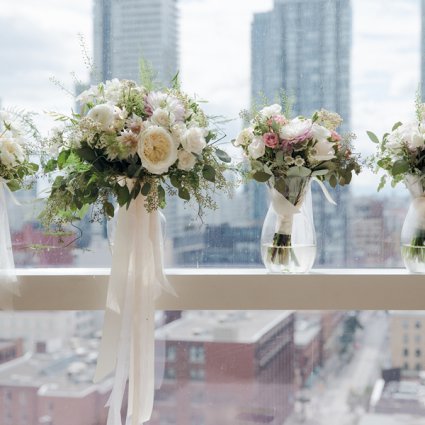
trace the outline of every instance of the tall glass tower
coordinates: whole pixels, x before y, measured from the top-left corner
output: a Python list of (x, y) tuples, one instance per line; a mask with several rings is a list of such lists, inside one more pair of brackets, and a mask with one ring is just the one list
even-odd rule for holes
[(114, 78), (140, 80), (140, 63), (142, 58), (150, 63), (156, 73), (159, 81), (167, 83), (178, 70), (178, 32), (177, 25), (178, 13), (176, 0), (94, 0), (94, 60), (96, 68), (94, 79), (98, 81)]

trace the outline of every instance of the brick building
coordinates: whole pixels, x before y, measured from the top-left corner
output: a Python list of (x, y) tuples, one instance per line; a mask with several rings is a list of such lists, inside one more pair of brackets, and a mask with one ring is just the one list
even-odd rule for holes
[(165, 363), (164, 378), (161, 388), (157, 391), (154, 412), (150, 424), (201, 425), (224, 423), (240, 424), (247, 423), (267, 423), (271, 425), (281, 425), (292, 411), (294, 402), (294, 313), (281, 311), (227, 312), (200, 311), (183, 313), (181, 318), (157, 330), (157, 339), (159, 344), (165, 341), (164, 359)]

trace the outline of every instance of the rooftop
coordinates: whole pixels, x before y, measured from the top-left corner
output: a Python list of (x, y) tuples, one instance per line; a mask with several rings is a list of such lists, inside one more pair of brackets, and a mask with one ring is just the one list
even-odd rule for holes
[(369, 413), (363, 416), (358, 425), (400, 425), (404, 424), (413, 425), (424, 425), (424, 420), (423, 416), (417, 415), (395, 414), (383, 414)]
[(321, 329), (321, 325), (319, 321), (312, 319), (313, 320), (297, 319), (295, 323), (295, 328), (294, 341), (296, 346), (305, 346), (312, 342), (319, 334)]
[(276, 311), (272, 310), (258, 311), (211, 311), (203, 310), (201, 311), (186, 311), (181, 318), (162, 327), (156, 331), (156, 338), (164, 340), (177, 341), (225, 342), (244, 343), (248, 344), (257, 342), (262, 337), (280, 323), (288, 320), (293, 313), (290, 311)]
[(112, 383), (110, 379), (98, 384), (92, 384), (97, 358), (97, 340), (78, 340), (78, 344), (75, 340), (72, 348), (52, 353), (27, 353), (21, 357), (0, 365), (0, 386), (23, 387), (37, 388), (39, 396), (83, 397), (96, 390), (102, 393), (110, 390)]

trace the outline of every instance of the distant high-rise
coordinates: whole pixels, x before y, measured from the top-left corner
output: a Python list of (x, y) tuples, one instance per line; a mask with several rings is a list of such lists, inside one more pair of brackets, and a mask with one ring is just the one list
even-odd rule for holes
[[(273, 10), (263, 13), (255, 14), (252, 25), (251, 50), (252, 71), (251, 84), (252, 103), (259, 102), (265, 97), (271, 102), (275, 102), (282, 90), (293, 99), (292, 114), (308, 116), (315, 110), (322, 108), (337, 112), (343, 117), (344, 121), (341, 131), (350, 131), (350, 65), (351, 43), (351, 0), (275, 0)], [(345, 266), (347, 254), (347, 227), (346, 206), (349, 196), (348, 188), (331, 191), (338, 204), (338, 209), (326, 202), (318, 190), (313, 190), (315, 220), (319, 246), (316, 265), (337, 266)]]
[(293, 107), (293, 115), (310, 115), (315, 109), (324, 108), (337, 112), (344, 117), (345, 129), (350, 128), (350, 61), (351, 39), (351, 7), (350, 0), (275, 0), (274, 9), (268, 12), (255, 14), (252, 29), (252, 98), (256, 99), (263, 94), (272, 102), (282, 89), (295, 100)]
[(94, 0), (94, 60), (96, 68), (94, 79), (102, 81), (113, 78), (129, 79), (139, 81), (140, 77), (140, 63), (142, 58), (150, 63), (157, 74), (158, 80), (165, 83), (178, 71), (178, 48), (177, 9), (176, 0)]

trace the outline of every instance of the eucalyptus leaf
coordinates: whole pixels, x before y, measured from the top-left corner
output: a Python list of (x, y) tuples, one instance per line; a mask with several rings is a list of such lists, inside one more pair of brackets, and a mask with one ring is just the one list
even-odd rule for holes
[(141, 189), (141, 193), (143, 196), (147, 196), (149, 193), (151, 189), (151, 184), (149, 182), (145, 182), (147, 183), (144, 183)]
[[(107, 201), (105, 202), (104, 202), (103, 206), (105, 214), (109, 217), (112, 218), (114, 217), (114, 213), (115, 213), (113, 204)], [(82, 207), (81, 205), (80, 209)]]
[(319, 170), (316, 170), (312, 172), (312, 177), (319, 176), (323, 176), (329, 173), (329, 169), (323, 169)]
[(214, 168), (210, 165), (204, 165), (202, 172), (204, 179), (211, 182), (215, 182), (215, 177), (216, 173)]
[(188, 190), (186, 188), (182, 187), (178, 189), (178, 196), (182, 199), (188, 201), (190, 200), (190, 194)]
[(404, 173), (408, 171), (409, 169), (409, 164), (407, 161), (403, 160), (398, 160), (394, 162), (394, 163), (391, 170), (392, 175), (396, 176), (396, 175)]
[(276, 180), (274, 186), (277, 191), (283, 195), (285, 195), (285, 190), (287, 186), (286, 185), (284, 178), (280, 178)]
[(269, 174), (263, 171), (258, 171), (254, 173), (253, 176), (254, 179), (259, 182), (266, 182), (272, 177), (271, 174)]
[(289, 168), (287, 172), (287, 176), (307, 177), (311, 175), (311, 170), (307, 168), (302, 166), (298, 167), (299, 166), (295, 166), (290, 168)]
[(398, 122), (394, 124), (392, 128), (392, 131), (394, 131), (403, 124), (401, 123), (403, 122)]
[(379, 139), (376, 135), (376, 134), (370, 131), (366, 131), (367, 134), (370, 139), (373, 143), (375, 143), (379, 144), (380, 143)]
[(171, 185), (175, 187), (176, 188), (180, 188), (181, 184), (180, 179), (174, 174), (173, 173), (170, 177), (170, 181)]
[(216, 147), (215, 152), (218, 158), (222, 161), (226, 163), (230, 163), (231, 161), (231, 159), (229, 155), (223, 150), (217, 148)]

